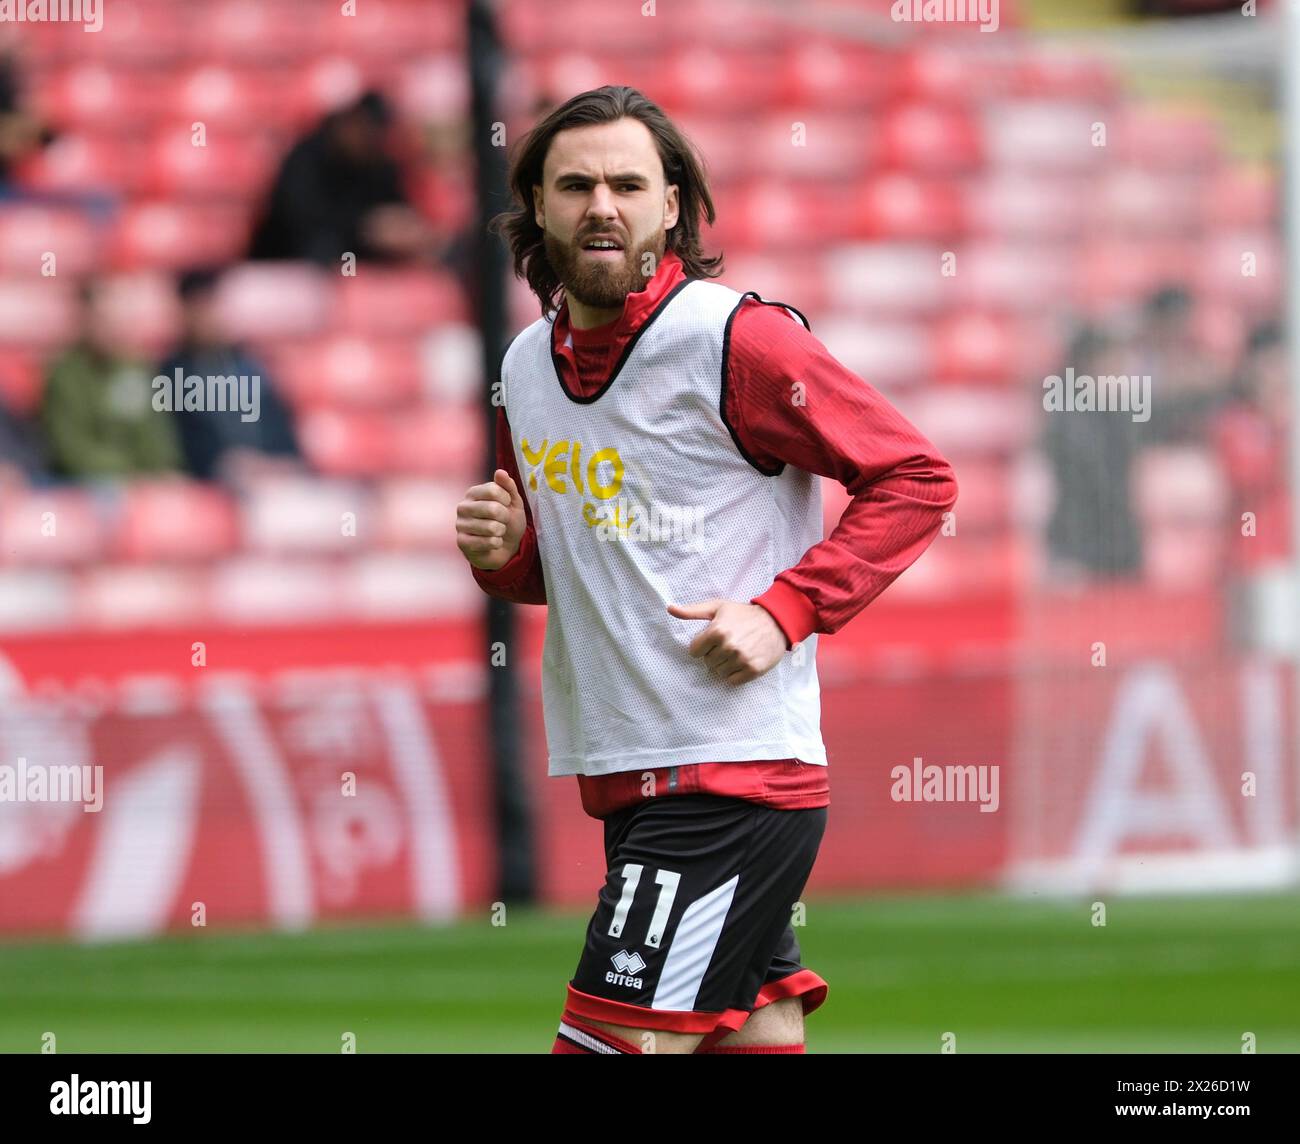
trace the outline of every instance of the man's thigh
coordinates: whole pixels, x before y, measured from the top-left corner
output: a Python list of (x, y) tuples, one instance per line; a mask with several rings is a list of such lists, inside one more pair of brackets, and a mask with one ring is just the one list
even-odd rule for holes
[(724, 1047), (744, 1045), (800, 1045), (805, 1043), (805, 1032), (803, 1002), (799, 997), (787, 997), (768, 1004), (754, 1011), (740, 1028), (715, 1042), (717, 1046)]
[(629, 1041), (645, 1030), (697, 1036), (713, 1032), (722, 1013), (752, 1009), (783, 947), (792, 905), (802, 892), (825, 828), (826, 808), (784, 811), (741, 800), (705, 795), (683, 795), (643, 803), (607, 821), (607, 876), (568, 995), (571, 1010), (589, 1021), (602, 1022)]

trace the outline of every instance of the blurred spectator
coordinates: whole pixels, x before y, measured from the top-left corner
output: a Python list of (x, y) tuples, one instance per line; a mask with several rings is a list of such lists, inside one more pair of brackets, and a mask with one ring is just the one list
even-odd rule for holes
[(1145, 438), (1149, 443), (1194, 444), (1205, 442), (1209, 416), (1221, 400), (1224, 382), (1199, 344), (1193, 321), (1192, 298), (1181, 286), (1167, 286), (1154, 294), (1144, 308), (1140, 372), (1151, 376), (1152, 417)]
[(48, 475), (43, 445), (37, 428), (30, 420), (11, 409), (0, 394), (0, 492), (9, 487), (44, 483)]
[(1280, 326), (1272, 321), (1260, 324), (1251, 334), (1241, 365), (1221, 409), (1214, 415), (1210, 437), (1230, 485), (1231, 517), (1238, 527), (1244, 512), (1254, 513), (1255, 534), (1230, 547), (1239, 568), (1252, 567), (1286, 559), (1291, 555), (1291, 533), (1288, 462), (1288, 439), (1291, 403), (1285, 341)]
[(52, 132), (43, 122), (23, 108), (18, 67), (14, 56), (8, 46), (0, 47), (0, 190), (4, 190), (10, 180), (13, 167), (52, 139)]
[(176, 469), (181, 459), (172, 417), (153, 408), (151, 378), (144, 364), (121, 353), (114, 345), (114, 326), (99, 283), (89, 280), (83, 284), (80, 339), (50, 364), (46, 373), (40, 413), (54, 473), (75, 479), (109, 478)]
[(443, 246), (433, 229), (411, 205), (403, 186), (400, 164), (388, 152), (388, 137), (393, 115), (382, 94), (369, 91), (351, 105), (326, 116), (316, 128), (292, 147), (280, 168), (250, 246), (251, 259), (304, 259), (335, 268), (348, 251), (361, 260), (433, 259)]
[[(1054, 477), (1056, 499), (1046, 531), (1053, 581), (1132, 576), (1140, 574), (1143, 557), (1131, 492), (1131, 474), (1139, 440), (1139, 426), (1127, 412), (1049, 411), (1042, 446)], [(1077, 333), (1070, 347), (1068, 360), (1078, 375), (1098, 376), (1132, 374), (1134, 347), (1119, 335), (1087, 327)]]
[(240, 408), (220, 410), (178, 410), (174, 413), (186, 470), (199, 479), (240, 484), (263, 473), (301, 470), (300, 453), (289, 413), (279, 398), (264, 364), (228, 336), (218, 302), (220, 270), (198, 267), (182, 274), (177, 285), (182, 305), (182, 341), (159, 367), (159, 374), (172, 379), (179, 369), (181, 376), (258, 378), (258, 406), (256, 419), (244, 420)]

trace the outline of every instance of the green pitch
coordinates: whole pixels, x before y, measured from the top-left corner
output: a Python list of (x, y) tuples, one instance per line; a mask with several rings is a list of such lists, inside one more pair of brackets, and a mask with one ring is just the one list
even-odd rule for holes
[[(1254, 1033), (1259, 1053), (1300, 1052), (1300, 896), (1275, 895), (1109, 901), (1105, 928), (1091, 924), (1091, 901), (1045, 902), (985, 896), (810, 900), (799, 936), (806, 964), (829, 980), (830, 998), (808, 1021), (808, 1051), (934, 1053), (944, 1033), (955, 1033), (958, 1052), (1240, 1052), (1243, 1033)], [(549, 1052), (585, 928), (586, 914), (545, 914), (512, 907), (504, 927), (485, 920), (442, 927), (352, 926), (289, 936), (206, 931), (163, 940), (76, 947), (59, 944), (0, 944), (0, 1052), (36, 1052), (46, 1031), (56, 1034), (58, 1052), (170, 1051), (339, 1052), (344, 1032), (356, 1034), (358, 1052)]]

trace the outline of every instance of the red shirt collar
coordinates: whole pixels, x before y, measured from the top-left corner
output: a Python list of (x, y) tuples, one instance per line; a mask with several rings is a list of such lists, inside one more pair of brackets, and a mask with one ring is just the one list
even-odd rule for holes
[(607, 324), (590, 330), (575, 330), (571, 329), (567, 297), (563, 300), (553, 322), (552, 337), (553, 351), (565, 372), (563, 380), (576, 389), (577, 367), (572, 345), (566, 344), (572, 339), (584, 345), (610, 344), (611, 348), (608, 360), (616, 362), (624, 345), (643, 327), (659, 305), (673, 289), (687, 278), (679, 256), (669, 250), (661, 260), (655, 274), (642, 289), (626, 295), (622, 316)]

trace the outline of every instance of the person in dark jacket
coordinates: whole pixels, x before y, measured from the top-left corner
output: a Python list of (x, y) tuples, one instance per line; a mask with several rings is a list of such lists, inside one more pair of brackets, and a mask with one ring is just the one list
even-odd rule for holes
[(196, 478), (237, 484), (260, 472), (296, 471), (301, 468), (300, 453), (291, 417), (260, 360), (228, 337), (217, 300), (221, 272), (214, 268), (196, 268), (181, 274), (178, 284), (183, 316), (182, 341), (159, 367), (160, 378), (229, 377), (257, 379), (255, 416), (249, 418), (242, 408), (179, 408), (172, 408), (186, 470)]
[(345, 255), (352, 254), (359, 260), (392, 261), (434, 258), (441, 246), (432, 228), (411, 205), (404, 189), (400, 164), (388, 153), (387, 142), (392, 113), (385, 99), (378, 92), (368, 92), (351, 105), (326, 116), (318, 126), (291, 148), (280, 168), (251, 241), (249, 258), (307, 260), (336, 269)]
[[(1133, 502), (1131, 475), (1140, 443), (1141, 426), (1127, 413), (1058, 410), (1047, 413), (1042, 447), (1054, 478), (1056, 498), (1047, 527), (1046, 536), (1055, 579), (1106, 579), (1140, 576), (1143, 564), (1143, 550)], [(1099, 328), (1085, 327), (1074, 336), (1067, 359), (1080, 375), (1093, 376), (1123, 373), (1123, 344)]]

